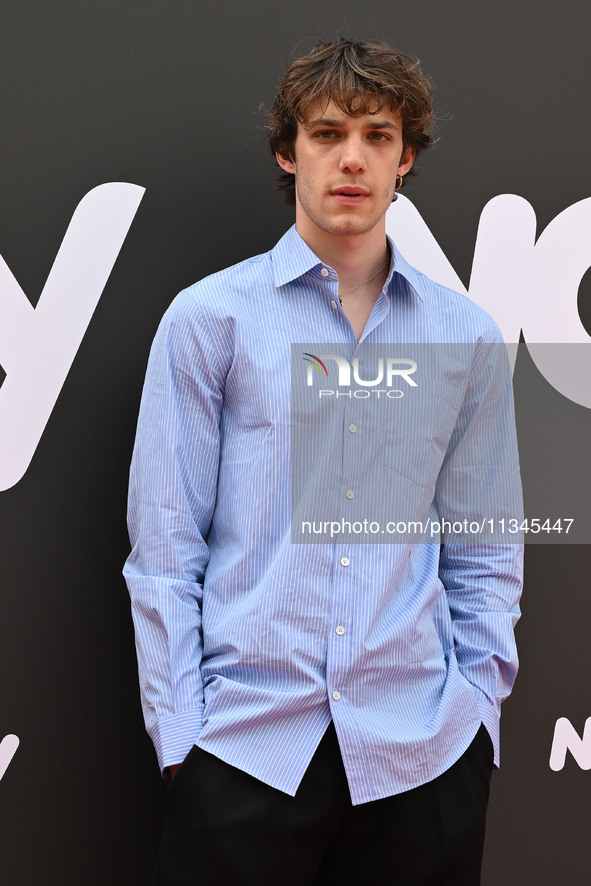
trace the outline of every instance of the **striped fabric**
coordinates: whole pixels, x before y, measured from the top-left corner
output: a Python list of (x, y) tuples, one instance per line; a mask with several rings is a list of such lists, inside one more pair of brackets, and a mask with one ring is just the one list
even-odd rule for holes
[[(338, 277), (314, 255), (292, 227), (272, 250), (205, 279), (179, 294), (163, 318), (150, 355), (131, 470), (129, 525), (132, 551), (124, 570), (132, 601), (144, 716), (162, 769), (181, 761), (194, 743), (278, 789), (293, 795), (330, 720), (334, 720), (354, 805), (404, 791), (437, 777), (460, 757), (484, 721), (493, 741), (498, 766), (500, 703), (511, 691), (517, 666), (513, 632), (521, 587), (522, 549), (517, 536), (447, 540), (439, 536), (381, 540), (348, 533), (319, 541), (299, 535), (300, 504), (293, 489), (314, 486), (318, 476), (345, 516), (363, 492), (363, 452), (389, 470), (378, 473), (382, 500), (414, 502), (409, 514), (497, 520), (520, 518), (520, 491), (510, 375), (499, 331), (489, 316), (468, 299), (429, 280), (406, 263), (392, 243), (391, 271), (358, 343), (338, 300)], [(308, 426), (292, 392), (296, 371), (309, 393), (306, 354), (359, 356), (369, 345), (385, 355), (401, 344), (436, 347), (441, 371), (429, 372), (429, 403), (413, 435), (401, 434), (394, 417), (378, 432), (361, 398), (339, 397), (339, 420), (332, 424), (330, 459), (315, 447), (290, 452)], [(416, 391), (424, 390), (420, 364)]]

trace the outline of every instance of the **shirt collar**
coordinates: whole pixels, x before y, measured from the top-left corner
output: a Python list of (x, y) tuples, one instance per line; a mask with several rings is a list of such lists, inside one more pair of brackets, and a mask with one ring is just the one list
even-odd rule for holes
[(386, 283), (386, 288), (389, 288), (392, 279), (395, 273), (404, 278), (420, 301), (424, 302), (424, 294), (425, 286), (423, 280), (423, 275), (406, 261), (397, 248), (393, 240), (386, 234), (391, 249), (392, 259), (390, 269)]
[(283, 236), (271, 251), (271, 256), (275, 286), (279, 287), (300, 277), (315, 267), (319, 267), (323, 264), (299, 235), (294, 224)]
[[(294, 224), (284, 235), (271, 251), (271, 258), (273, 266), (273, 275), (275, 286), (279, 287), (300, 277), (315, 268), (319, 269), (324, 265), (299, 235)], [(418, 298), (423, 301), (422, 291), (424, 287), (421, 280), (422, 275), (410, 265), (405, 260), (390, 237), (386, 235), (391, 249), (392, 259), (389, 272), (385, 285), (388, 289), (395, 273), (402, 275)]]

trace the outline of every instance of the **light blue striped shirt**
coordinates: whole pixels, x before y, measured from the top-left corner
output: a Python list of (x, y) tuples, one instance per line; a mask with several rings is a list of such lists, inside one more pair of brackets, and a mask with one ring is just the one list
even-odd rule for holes
[[(362, 494), (363, 452), (388, 470), (377, 481), (387, 500), (412, 502), (405, 517), (500, 520), (520, 517), (520, 490), (511, 382), (500, 334), (492, 319), (468, 299), (433, 282), (408, 265), (393, 245), (390, 273), (358, 343), (338, 299), (338, 276), (315, 256), (292, 227), (271, 251), (210, 276), (179, 294), (163, 318), (150, 355), (131, 470), (129, 523), (132, 551), (124, 569), (132, 601), (144, 716), (162, 768), (182, 761), (194, 743), (274, 787), (293, 795), (331, 718), (335, 725), (354, 805), (411, 789), (438, 776), (460, 757), (484, 721), (493, 741), (498, 766), (500, 704), (510, 691), (518, 668), (513, 633), (522, 581), (522, 548), (515, 536), (493, 541), (481, 534), (466, 543), (448, 543), (430, 529), (429, 539), (367, 536), (344, 531), (321, 541), (303, 537), (298, 483), (305, 471), (337, 491), (343, 519)], [(392, 351), (392, 346), (427, 346), (439, 349), (429, 372), (411, 374), (390, 378), (404, 397), (381, 398), (385, 409), (403, 408), (419, 419), (413, 434), (400, 434), (394, 412), (384, 413), (390, 431), (377, 430), (361, 396), (337, 387), (337, 354), (353, 360), (367, 347), (410, 362), (413, 350)], [(302, 392), (314, 394), (316, 411), (335, 400), (328, 460), (319, 451), (328, 435), (309, 432), (312, 449), (290, 452), (307, 421), (300, 410)], [(292, 392), (294, 372), (303, 379), (295, 417)], [(410, 395), (427, 389), (429, 408), (422, 412)]]

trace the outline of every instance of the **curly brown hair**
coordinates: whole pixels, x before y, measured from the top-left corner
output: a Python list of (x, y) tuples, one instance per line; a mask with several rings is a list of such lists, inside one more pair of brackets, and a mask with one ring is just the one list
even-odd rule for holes
[[(293, 160), (298, 123), (305, 124), (307, 108), (319, 101), (332, 102), (347, 116), (358, 116), (377, 113), (384, 105), (402, 114), (404, 148), (413, 147), (417, 155), (435, 142), (429, 131), (434, 122), (430, 82), (421, 70), (419, 61), (392, 49), (384, 42), (354, 41), (340, 38), (331, 42), (319, 42), (310, 53), (292, 63), (285, 74), (270, 112), (270, 120), (267, 130), (271, 151)], [(295, 176), (281, 169), (276, 178), (277, 187), (285, 192), (286, 202), (295, 205)]]

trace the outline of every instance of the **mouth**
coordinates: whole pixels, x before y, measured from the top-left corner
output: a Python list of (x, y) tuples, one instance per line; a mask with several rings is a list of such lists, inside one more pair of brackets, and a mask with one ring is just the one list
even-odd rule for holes
[(364, 202), (369, 195), (369, 191), (361, 186), (347, 186), (333, 189), (330, 193), (339, 203), (356, 205)]

